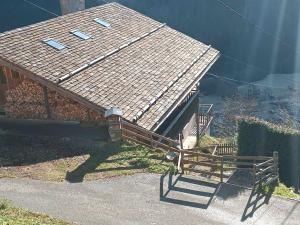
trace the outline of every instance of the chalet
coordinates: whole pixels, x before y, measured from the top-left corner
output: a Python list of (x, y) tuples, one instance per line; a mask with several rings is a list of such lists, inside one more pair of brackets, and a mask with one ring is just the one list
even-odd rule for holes
[(194, 95), (200, 80), (211, 67), (219, 57), (219, 52), (212, 47), (195, 40), (167, 26), (119, 4), (112, 3), (59, 17), (53, 19), (0, 34), (0, 103), (7, 117), (23, 119), (67, 120), (84, 121), (105, 121), (105, 112), (113, 107), (119, 108), (122, 112), (123, 119), (149, 130), (156, 131), (179, 106), (189, 98)]

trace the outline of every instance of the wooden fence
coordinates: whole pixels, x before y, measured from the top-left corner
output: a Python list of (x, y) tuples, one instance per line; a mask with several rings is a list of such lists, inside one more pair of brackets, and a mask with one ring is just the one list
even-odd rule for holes
[(235, 155), (237, 152), (237, 147), (236, 143), (221, 143), (223, 144), (218, 144), (217, 147), (217, 155)]
[(180, 150), (176, 147), (179, 145), (179, 142), (174, 140), (155, 133), (141, 127), (125, 121), (121, 119), (121, 128), (122, 138), (130, 140), (149, 147), (154, 148), (160, 149), (167, 152), (174, 151), (172, 152), (177, 152)]
[(278, 172), (278, 153), (275, 151), (273, 157), (257, 156), (246, 156), (224, 155), (220, 156), (215, 154), (216, 148), (214, 150), (212, 154), (208, 154), (200, 153), (198, 148), (194, 148), (196, 149), (182, 150), (179, 153), (178, 170), (185, 171), (189, 171), (209, 176), (210, 177), (216, 177), (220, 179), (220, 182), (223, 182), (224, 178), (228, 177), (224, 172), (229, 170), (234, 171), (238, 169), (245, 169), (252, 173), (253, 179), (253, 187), (255, 187), (258, 183), (262, 184), (267, 185), (278, 182), (279, 177)]
[(204, 135), (210, 126), (213, 119), (213, 114), (212, 107), (213, 109), (213, 104), (199, 104), (198, 109), (196, 120), (197, 126), (197, 139), (199, 140), (200, 137)]
[(254, 164), (253, 169), (253, 181), (254, 185), (268, 185), (275, 182), (276, 183), (277, 183), (279, 178), (278, 167), (278, 154), (279, 153), (275, 152), (273, 153), (273, 157), (263, 162)]
[[(214, 145), (200, 148), (186, 149), (179, 149), (179, 142), (155, 133), (123, 120), (121, 120), (121, 128), (122, 138), (127, 139), (152, 148), (156, 148), (168, 152), (176, 152), (178, 155), (178, 164), (177, 166), (179, 171), (189, 171), (211, 177), (217, 177), (220, 181), (222, 183), (226, 177), (225, 170), (247, 169), (253, 172), (253, 183), (254, 187), (257, 183), (268, 185), (275, 182), (278, 182), (279, 177), (278, 172), (278, 153), (275, 151), (273, 157), (257, 156), (237, 156), (231, 153), (235, 152), (236, 146), (234, 143), (219, 145)], [(204, 149), (209, 149), (210, 154), (207, 154), (200, 152)]]
[(180, 153), (178, 164), (178, 170), (185, 171), (189, 171), (203, 175), (205, 175), (211, 177), (216, 177), (221, 180), (219, 181), (223, 183), (223, 176), (224, 178), (223, 170), (224, 166), (223, 165), (223, 157), (209, 154), (199, 153), (201, 152), (196, 152), (195, 149), (190, 149), (188, 150), (181, 150)]

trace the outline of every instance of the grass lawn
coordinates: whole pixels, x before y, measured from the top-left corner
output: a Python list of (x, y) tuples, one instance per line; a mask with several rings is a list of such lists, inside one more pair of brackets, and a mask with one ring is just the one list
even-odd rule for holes
[(127, 142), (120, 144), (114, 144), (88, 140), (77, 140), (28, 137), (10, 137), (0, 135), (0, 177), (21, 178), (27, 177), (29, 178), (50, 181), (62, 181), (67, 180), (71, 182), (80, 182), (84, 180), (92, 180), (123, 175), (129, 175), (140, 172), (163, 173), (169, 169), (172, 164), (165, 161), (165, 153), (147, 148), (133, 143)]
[(299, 200), (300, 200), (300, 194), (298, 194), (294, 193), (293, 189), (286, 187), (284, 184), (280, 183), (278, 187), (276, 187), (273, 193), (273, 195), (279, 196), (292, 199)]
[(37, 213), (33, 213), (23, 209), (17, 208), (11, 205), (8, 201), (4, 200), (0, 201), (0, 224), (3, 225), (36, 225), (40, 224), (47, 225), (71, 225), (71, 223), (64, 222), (64, 221), (52, 218), (44, 214)]

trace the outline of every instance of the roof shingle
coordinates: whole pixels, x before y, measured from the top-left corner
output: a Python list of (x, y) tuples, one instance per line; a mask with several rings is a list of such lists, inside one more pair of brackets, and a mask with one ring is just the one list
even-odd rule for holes
[[(10, 61), (53, 83), (64, 89), (84, 98), (90, 102), (103, 108), (118, 107), (122, 110), (126, 119), (131, 121), (137, 120), (138, 124), (151, 130), (156, 124), (185, 92), (218, 57), (219, 52), (212, 48), (164, 25), (116, 3), (112, 3), (57, 18), (31, 26), (5, 33), (0, 36), (0, 57)], [(63, 50), (58, 51), (46, 45), (41, 41), (51, 37), (67, 47)], [(79, 30), (92, 37), (87, 40), (82, 40), (69, 33), (73, 30)], [(111, 24), (111, 28), (106, 28), (92, 20), (96, 18), (103, 19)]]

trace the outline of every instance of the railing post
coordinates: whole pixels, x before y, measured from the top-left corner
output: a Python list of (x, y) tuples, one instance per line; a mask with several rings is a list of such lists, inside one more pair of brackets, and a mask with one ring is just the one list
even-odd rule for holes
[(180, 149), (183, 149), (183, 134), (181, 133), (180, 132), (179, 137)]
[(221, 183), (223, 183), (223, 179), (224, 167), (224, 159), (222, 155), (221, 162)]
[(254, 164), (253, 167), (253, 186), (255, 186), (256, 182), (256, 173), (257, 169), (256, 168), (256, 164)]
[(197, 145), (195, 146), (199, 146), (200, 136), (200, 122), (199, 113), (199, 109), (197, 110), (196, 119), (196, 143)]
[(115, 107), (113, 107), (111, 108), (105, 112), (105, 118), (107, 119), (108, 123), (108, 131), (112, 142), (117, 142), (121, 141), (122, 137), (122, 123), (121, 125), (122, 120), (122, 116), (123, 114), (121, 110)]
[[(275, 151), (273, 153), (273, 162), (274, 160), (273, 164), (274, 162), (273, 174), (274, 176), (278, 176), (278, 153), (279, 152)], [(277, 178), (277, 184), (279, 182)]]
[[(180, 152), (178, 162), (177, 168), (178, 172), (180, 172), (181, 168), (183, 173), (184, 171), (183, 170), (184, 164), (180, 162), (182, 161), (183, 158), (183, 154), (185, 153)], [(182, 168), (181, 167), (181, 165), (182, 164)]]

